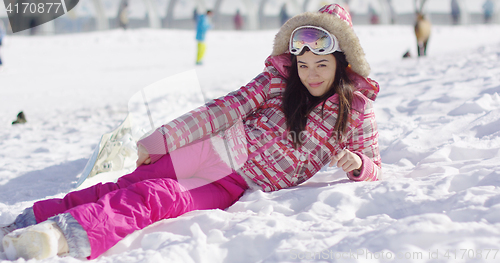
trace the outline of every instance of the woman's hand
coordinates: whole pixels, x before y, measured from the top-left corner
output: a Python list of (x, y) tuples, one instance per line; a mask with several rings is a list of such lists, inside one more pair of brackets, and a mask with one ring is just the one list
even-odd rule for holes
[(357, 154), (353, 153), (347, 149), (344, 149), (331, 159), (330, 167), (334, 166), (336, 162), (337, 163), (337, 167), (341, 168), (346, 172), (351, 172), (351, 171), (360, 169), (362, 165), (362, 161), (360, 157)]
[(143, 145), (139, 144), (138, 147), (138, 158), (136, 162), (136, 166), (138, 167), (144, 164), (147, 165), (151, 163), (151, 159), (147, 150)]

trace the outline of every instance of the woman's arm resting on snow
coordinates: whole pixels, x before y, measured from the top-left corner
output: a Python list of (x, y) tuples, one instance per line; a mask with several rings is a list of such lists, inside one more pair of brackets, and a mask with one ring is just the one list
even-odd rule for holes
[(362, 164), (360, 168), (346, 173), (349, 179), (357, 181), (375, 181), (380, 179), (381, 171), (381, 161), (378, 144), (378, 133), (376, 121), (372, 102), (368, 101), (366, 104), (364, 113), (360, 124), (352, 130), (353, 132), (352, 136), (348, 138), (347, 145), (351, 153), (356, 154), (360, 159)]

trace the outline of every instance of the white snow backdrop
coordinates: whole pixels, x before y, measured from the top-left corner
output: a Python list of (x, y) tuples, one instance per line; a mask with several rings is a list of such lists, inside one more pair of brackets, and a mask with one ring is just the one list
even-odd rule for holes
[[(380, 82), (381, 90), (375, 103), (380, 139), (384, 178), (377, 182), (350, 182), (340, 170), (328, 168), (302, 186), (271, 193), (259, 191), (248, 192), (228, 210), (195, 211), (174, 219), (164, 220), (131, 235), (95, 261), (100, 262), (278, 262), (315, 261), (332, 262), (499, 262), (500, 240), (500, 26), (434, 26), (426, 58), (401, 60), (401, 56), (409, 49), (415, 55), (414, 38), (411, 26), (355, 26), (372, 68), (370, 77)], [(10, 223), (23, 209), (42, 199), (62, 196), (72, 190), (101, 134), (113, 130), (126, 116), (128, 99), (141, 88), (169, 76), (195, 68), (205, 95), (210, 98), (221, 96), (247, 83), (263, 69), (263, 62), (270, 52), (275, 31), (236, 32), (212, 31), (208, 33), (206, 61), (203, 66), (194, 67), (196, 47), (193, 31), (144, 29), (50, 36), (8, 36), (0, 50), (5, 65), (0, 70), (0, 224)], [(22, 109), (29, 123), (14, 126), (10, 124)], [(71, 258), (52, 258), (43, 262), (80, 262)], [(0, 261), (6, 257), (0, 252)]]

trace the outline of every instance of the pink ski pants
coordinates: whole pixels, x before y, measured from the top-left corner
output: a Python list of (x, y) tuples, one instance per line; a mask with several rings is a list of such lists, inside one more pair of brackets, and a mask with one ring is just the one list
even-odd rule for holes
[(85, 189), (69, 193), (63, 199), (52, 199), (36, 202), (33, 209), (37, 222), (41, 222), (55, 215), (62, 213), (70, 213), (81, 225), (88, 235), (91, 251), (90, 259), (96, 258), (129, 234), (162, 219), (177, 217), (192, 210), (213, 209), (226, 209), (241, 197), (248, 186), (242, 177), (230, 169), (219, 157), (210, 144), (210, 139), (184, 147), (164, 156), (154, 164), (140, 166), (133, 172), (118, 179), (116, 183), (101, 183)]

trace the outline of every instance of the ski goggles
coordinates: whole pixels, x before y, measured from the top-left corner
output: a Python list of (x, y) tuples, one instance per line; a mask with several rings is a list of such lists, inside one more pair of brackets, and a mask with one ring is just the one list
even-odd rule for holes
[(289, 43), (289, 52), (294, 55), (298, 55), (302, 52), (303, 48), (307, 46), (312, 52), (318, 55), (323, 55), (330, 54), (336, 51), (341, 51), (336, 37), (332, 35), (327, 31), (319, 27), (311, 26), (302, 26), (297, 28), (292, 32), (291, 37)]

